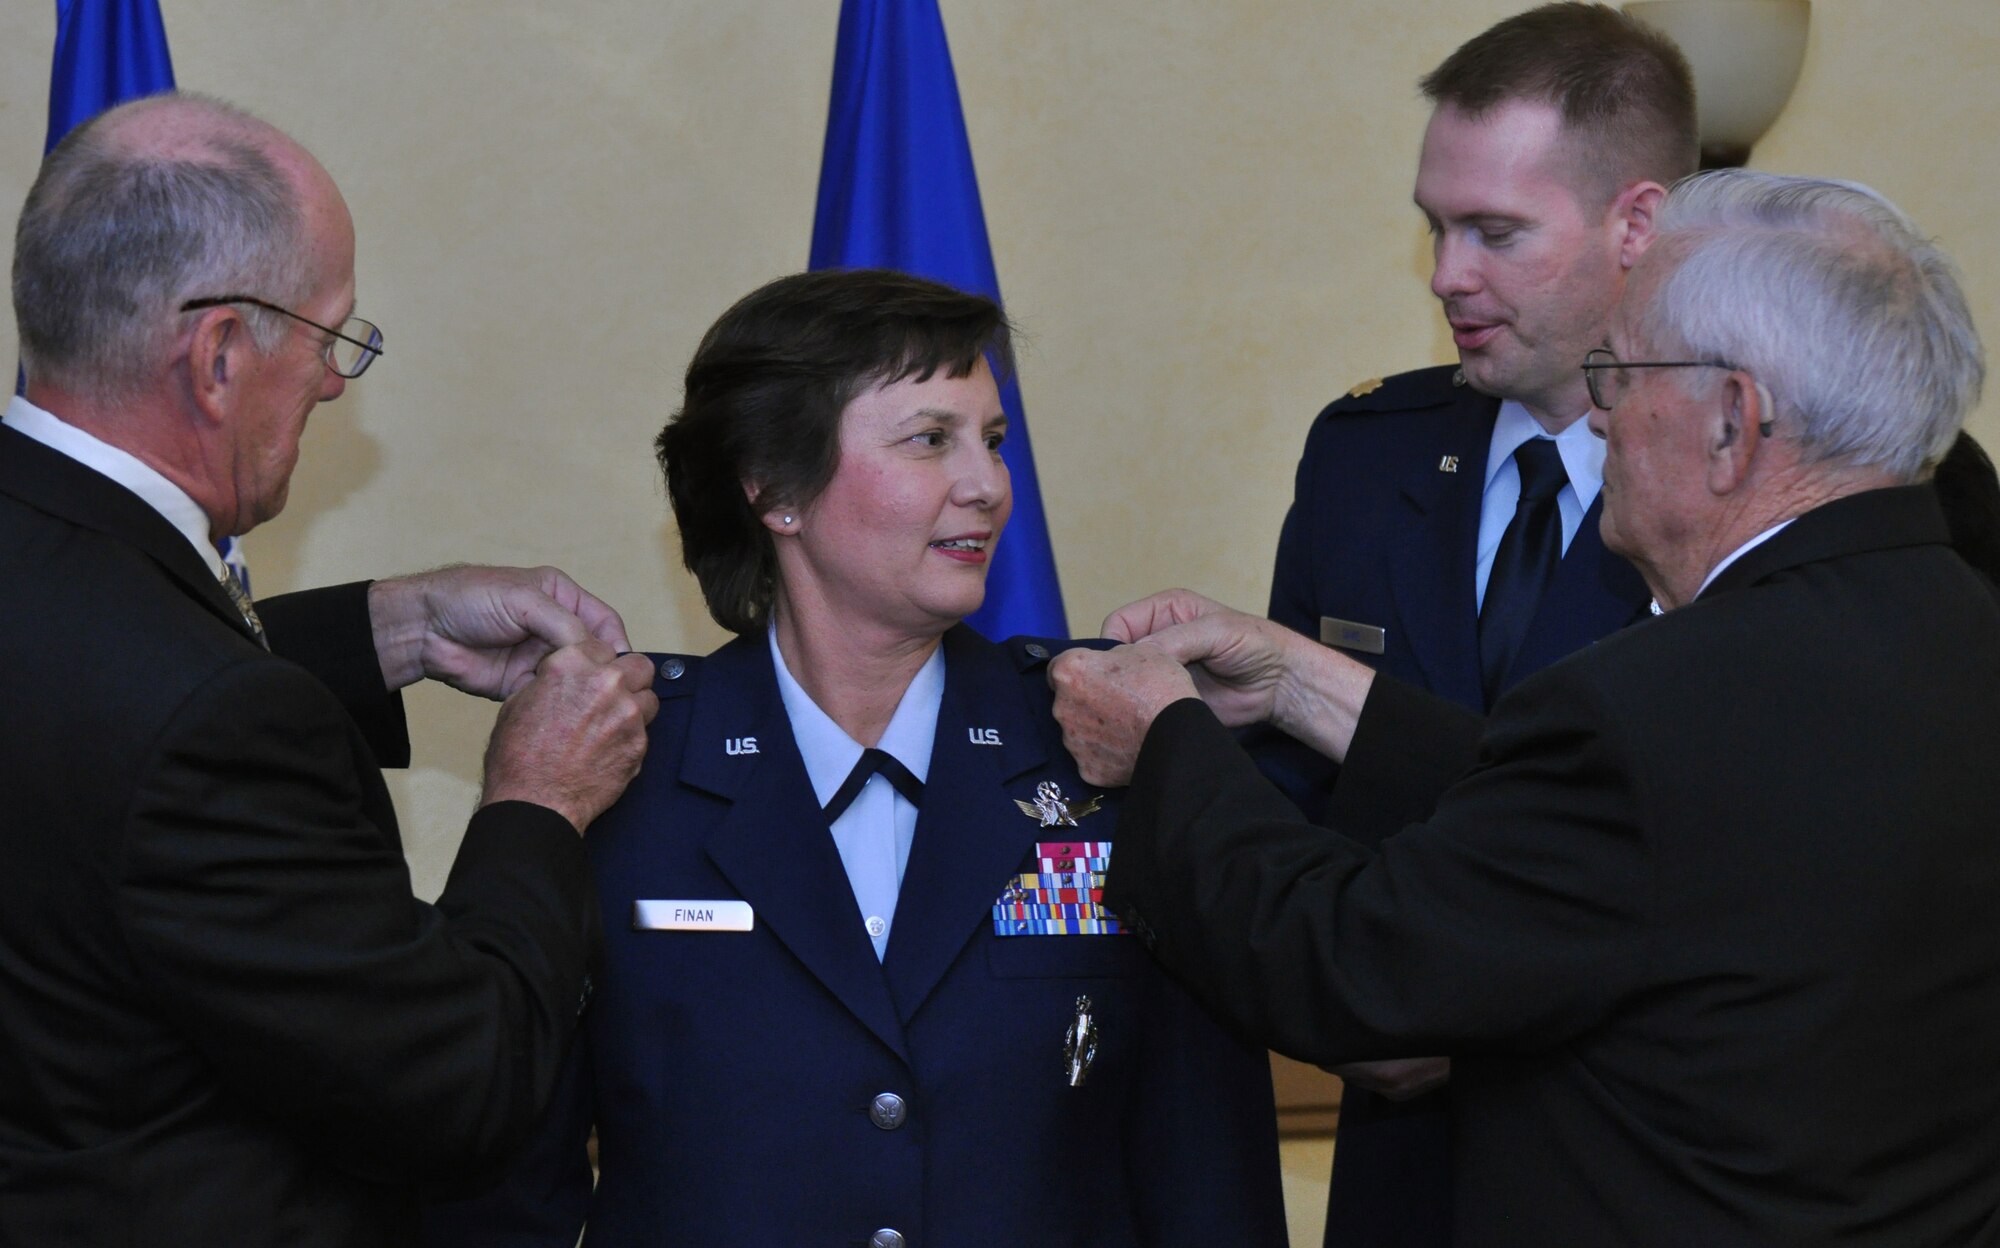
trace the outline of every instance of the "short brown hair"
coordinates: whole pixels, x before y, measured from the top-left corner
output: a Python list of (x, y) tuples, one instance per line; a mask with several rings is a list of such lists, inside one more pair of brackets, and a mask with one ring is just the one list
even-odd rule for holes
[(1695, 170), (1699, 155), (1693, 76), (1678, 46), (1667, 35), (1605, 4), (1561, 0), (1509, 17), (1462, 45), (1419, 82), (1424, 95), (1436, 106), (1450, 105), (1474, 117), (1516, 100), (1552, 104), (1560, 113), (1584, 172), (1583, 182), (1604, 191), (1607, 201), (1633, 181), (1650, 180), (1666, 186)]
[[(704, 337), (687, 369), (684, 403), (655, 440), (688, 569), (698, 578), (711, 617), (739, 635), (763, 628), (776, 592), (776, 550), (761, 517), (772, 510), (804, 508), (824, 490), (838, 467), (840, 418), (848, 402), (870, 387), (934, 376), (964, 377), (985, 357), (998, 377), (1012, 371), (1011, 329), (999, 306), (987, 298), (900, 272), (864, 269), (809, 272), (778, 279), (754, 291), (725, 312)], [(745, 495), (745, 482), (755, 482), (760, 493), (754, 506)]]

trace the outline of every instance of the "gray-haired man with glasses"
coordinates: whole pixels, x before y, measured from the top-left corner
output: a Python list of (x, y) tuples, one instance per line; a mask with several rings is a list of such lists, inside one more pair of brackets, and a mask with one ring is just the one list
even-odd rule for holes
[[(277, 130), (217, 101), (164, 95), (125, 106), (75, 130), (47, 158), (17, 225), (12, 287), (27, 383), (0, 428), (0, 916), (0, 1244), (344, 1245), (402, 1243), (415, 1236), (415, 1187), (491, 1164), (535, 1125), (587, 991), (597, 925), (579, 835), (636, 771), (656, 701), (616, 613), (554, 569), (463, 568), (251, 602), (220, 561), (214, 543), (276, 516), (284, 505), (306, 420), (384, 352), (381, 331), (355, 316), (354, 226), (334, 182), (308, 153)], [(484, 791), (439, 904), (414, 899), (381, 766), (408, 759), (399, 688), (427, 677), (503, 702), (487, 755)]]
[[(1130, 783), (1104, 899), (1207, 1004), (1265, 1041), (1325, 1061), (1431, 1048), (1454, 1053), (1455, 1236), (1479, 1246), (1832, 1244), (1894, 1248), (1991, 1243), (2000, 1224), (2000, 924), (2000, 790), (1991, 776), (2000, 727), (2000, 591), (1956, 554), (1929, 475), (1980, 395), (1984, 357), (1951, 263), (1895, 207), (1864, 187), (1734, 170), (1677, 183), (1586, 374), (1592, 379), (1591, 431), (1605, 440), (1602, 537), (1636, 565), (1664, 612), (1553, 665), (1501, 700), (1489, 723), (1261, 620), (1177, 592), (1127, 607), (1113, 618), (1139, 644), (1060, 657), (1050, 670), (1067, 744), (1092, 783)], [(1222, 726), (1264, 719), (1344, 762), (1350, 807), (1407, 821), (1376, 850), (1300, 821)]]

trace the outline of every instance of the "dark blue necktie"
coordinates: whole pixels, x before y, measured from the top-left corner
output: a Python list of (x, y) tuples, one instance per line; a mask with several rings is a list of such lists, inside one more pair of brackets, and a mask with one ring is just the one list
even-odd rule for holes
[(921, 806), (923, 784), (907, 768), (891, 755), (879, 749), (865, 748), (859, 761), (822, 810), (830, 827), (856, 799), (870, 778), (878, 772), (886, 778), (895, 790), (914, 806)]
[(1497, 699), (1561, 557), (1562, 529), (1557, 497), (1567, 478), (1555, 441), (1537, 437), (1521, 444), (1513, 454), (1520, 475), (1520, 493), (1516, 511), (1504, 532), (1491, 568), (1480, 615), (1480, 649), (1484, 689), (1489, 709)]

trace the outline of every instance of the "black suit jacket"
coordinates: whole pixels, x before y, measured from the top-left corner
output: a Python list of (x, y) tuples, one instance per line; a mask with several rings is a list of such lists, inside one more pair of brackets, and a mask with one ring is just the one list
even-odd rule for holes
[[(1318, 639), (1323, 616), (1383, 629), (1383, 653), (1349, 652), (1382, 672), (1477, 712), (1486, 709), (1479, 654), (1475, 573), (1489, 451), (1501, 400), (1466, 386), (1458, 369), (1443, 366), (1408, 372), (1365, 386), (1331, 404), (1314, 419), (1297, 472), (1295, 494), (1278, 546), (1269, 615), (1289, 627)], [(1449, 1087), (1395, 1103), (1351, 1084), (1343, 1094), (1324, 1242), (1331, 1248), (1441, 1248), (1450, 1243)], [(1505, 688), (1646, 614), (1650, 593), (1630, 563), (1605, 549), (1599, 532), (1602, 499), (1593, 499), (1556, 571), (1505, 683)], [(1263, 769), (1311, 816), (1343, 801), (1334, 764), (1276, 730), (1263, 729), (1244, 737)], [(1405, 823), (1345, 818), (1338, 824), (1347, 834), (1372, 844)]]
[(593, 916), (580, 837), (554, 811), (514, 802), (475, 815), (446, 891), (435, 908), (414, 899), (374, 745), (393, 757), (405, 753), (400, 704), (382, 690), (362, 585), (270, 600), (262, 612), (275, 649), (303, 658), (311, 669), (259, 649), (186, 538), (124, 488), (11, 430), (0, 429), (0, 857), (0, 1245), (368, 1245), (406, 1242), (414, 1233), (415, 1182), (486, 1165), (526, 1135), (551, 1087), (584, 990)]
[[(1443, 795), (1430, 819), (1369, 848), (1301, 823), (1198, 702), (1176, 703), (1153, 727), (1127, 800), (1106, 898), (1207, 1001), (1286, 1051), (1320, 1062), (1434, 1050), (1454, 1053), (1457, 1235), (1476, 1245), (1973, 1244), (2000, 1241), (2000, 922), (2000, 787), (1992, 782), (2000, 722), (2000, 611), (1992, 587), (1951, 552), (1932, 491), (1919, 487), (1866, 492), (1818, 508), (1742, 558), (1690, 606), (1612, 637), (1533, 678), (1501, 702), (1477, 747), (1477, 766)], [(1426, 805), (1439, 775), (1467, 757), (1469, 717), (1430, 735), (1426, 696), (1378, 679), (1341, 783), (1362, 785), (1374, 813)], [(1402, 740), (1381, 735), (1377, 712), (1406, 726)]]

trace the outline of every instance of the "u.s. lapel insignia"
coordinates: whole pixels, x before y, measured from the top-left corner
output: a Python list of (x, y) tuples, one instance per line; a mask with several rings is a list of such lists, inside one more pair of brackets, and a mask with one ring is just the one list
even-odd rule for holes
[(1078, 819), (1099, 810), (1099, 796), (1094, 796), (1075, 806), (1071, 806), (1064, 798), (1059, 785), (1052, 781), (1044, 781), (1037, 785), (1034, 802), (1014, 799), (1023, 813), (1039, 820), (1039, 827), (1076, 827)]
[(1377, 376), (1362, 382), (1351, 389), (1347, 396), (1352, 399), (1357, 399), (1371, 394), (1382, 387), (1384, 381)]
[(1466, 375), (1462, 367), (1455, 369), (1452, 378), (1452, 384), (1455, 388), (1464, 387), (1467, 383)]
[(1459, 457), (1455, 455), (1443, 455), (1440, 460), (1438, 470), (1443, 473), (1457, 473), (1459, 466)]

